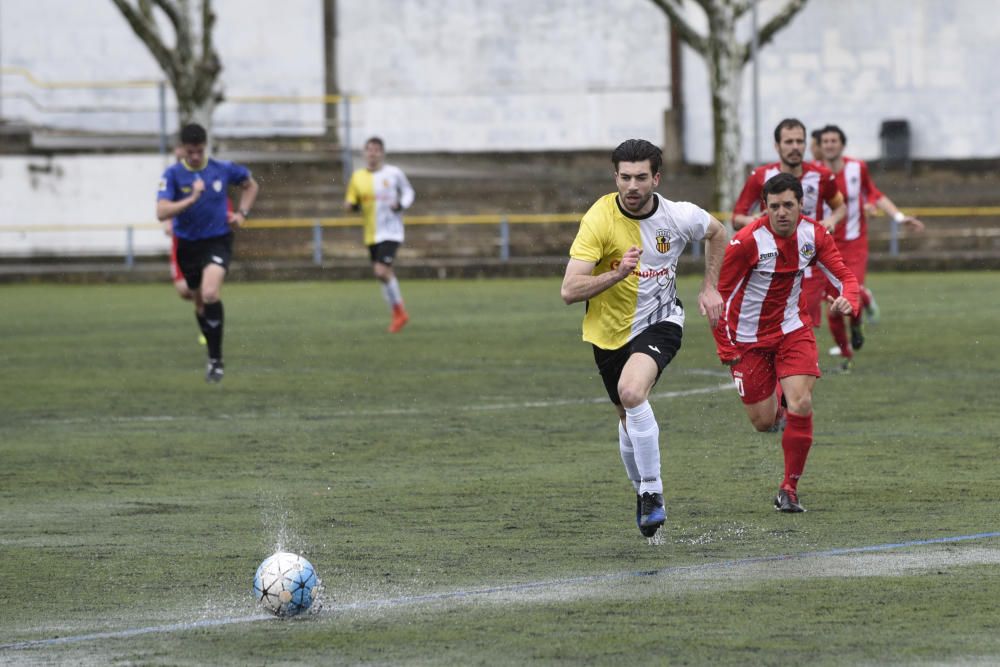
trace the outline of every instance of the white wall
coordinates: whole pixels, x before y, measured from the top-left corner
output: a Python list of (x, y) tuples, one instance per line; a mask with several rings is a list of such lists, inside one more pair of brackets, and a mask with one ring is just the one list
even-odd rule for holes
[[(59, 156), (52, 158), (0, 157), (0, 255), (9, 257), (69, 253), (82, 255), (125, 254), (126, 242), (125, 225), (137, 225), (134, 234), (134, 249), (137, 254), (154, 254), (167, 252), (171, 242), (156, 222), (155, 216), (157, 185), (166, 163), (162, 157), (148, 155), (123, 155), (119, 156)], [(80, 228), (39, 231), (57, 225), (76, 226)], [(6, 231), (7, 227), (17, 227), (18, 231)], [(102, 225), (109, 229), (94, 229)]]
[[(994, 0), (810, 0), (800, 14), (761, 51), (759, 155), (763, 163), (775, 160), (773, 129), (783, 117), (798, 117), (811, 130), (833, 122), (848, 134), (848, 153), (868, 160), (881, 156), (879, 129), (883, 119), (907, 119), (910, 124), (913, 157), (927, 159), (962, 159), (1000, 156), (1000, 118), (995, 111), (1000, 105), (1000, 2)], [(704, 164), (712, 161), (711, 122), (705, 66), (694, 52), (684, 50), (685, 94), (688, 102), (686, 150), (690, 160)], [(753, 161), (752, 65), (744, 70), (741, 116), (744, 132), (744, 160)], [(761, 2), (761, 21), (772, 14), (777, 0)], [(749, 23), (743, 23), (744, 39), (749, 35)]]
[[(625, 137), (641, 136), (662, 142), (662, 114), (669, 104), (666, 19), (648, 0), (339, 0), (338, 74), (343, 90), (359, 96), (352, 135), (355, 146), (371, 133), (384, 136), (393, 151), (569, 150), (611, 147)], [(1000, 106), (1000, 2), (993, 0), (810, 0), (803, 11), (762, 52), (759, 153), (767, 161), (773, 156), (771, 131), (780, 118), (796, 115), (810, 127), (835, 121), (848, 132), (850, 152), (866, 159), (879, 156), (878, 125), (887, 118), (908, 118), (913, 130), (913, 152), (916, 158), (967, 158), (1000, 156), (1000, 123), (994, 110)], [(2, 0), (0, 7), (0, 65), (28, 67), (37, 77), (52, 81), (161, 77), (156, 65), (109, 0)], [(223, 80), (228, 95), (319, 95), (323, 92), (322, 3), (318, 0), (215, 0), (218, 16), (217, 40), (225, 65)], [(19, 75), (5, 74), (2, 81), (3, 114), (61, 126), (155, 131), (155, 91), (45, 90), (30, 86)], [(319, 132), (322, 107), (226, 103), (217, 110), (217, 128), (224, 133)], [(688, 50), (684, 64), (687, 157), (701, 163), (711, 160), (711, 118), (704, 64)], [(41, 113), (20, 96), (26, 93), (49, 107), (103, 104), (144, 105), (148, 110), (139, 114)], [(743, 88), (744, 158), (752, 161), (751, 67), (746, 68)], [(765, 20), (785, 0), (761, 0), (760, 15)], [(689, 14), (698, 16), (697, 4), (688, 2)], [(744, 39), (750, 35), (747, 21), (740, 26)]]

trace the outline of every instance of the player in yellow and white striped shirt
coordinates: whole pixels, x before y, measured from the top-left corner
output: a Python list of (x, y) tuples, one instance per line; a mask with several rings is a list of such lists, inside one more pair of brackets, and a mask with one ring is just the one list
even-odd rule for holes
[(699, 309), (714, 330), (724, 306), (716, 284), (729, 235), (721, 223), (701, 208), (686, 202), (671, 202), (654, 191), (660, 182), (661, 150), (648, 141), (635, 139), (623, 142), (611, 153), (618, 192), (601, 197), (584, 216), (572, 248), (560, 294), (566, 303), (588, 302), (583, 324), (583, 339), (593, 345), (595, 360), (609, 396), (618, 411), (619, 450), (627, 473), (636, 491), (636, 521), (643, 536), (653, 537), (666, 518), (660, 472), (659, 427), (648, 401), (650, 391), (680, 347), (685, 313), (675, 289), (677, 261), (688, 244), (706, 240), (705, 277), (698, 299)]
[(384, 142), (378, 137), (372, 137), (366, 141), (364, 150), (366, 167), (355, 171), (350, 179), (345, 196), (345, 207), (362, 213), (364, 225), (364, 243), (368, 247), (376, 279), (380, 282), (384, 298), (392, 310), (392, 320), (388, 330), (393, 333), (398, 332), (410, 319), (404, 306), (399, 285), (392, 266), (396, 252), (404, 239), (404, 230), (401, 212), (411, 206), (415, 198), (415, 193), (404, 173), (397, 167), (385, 164)]

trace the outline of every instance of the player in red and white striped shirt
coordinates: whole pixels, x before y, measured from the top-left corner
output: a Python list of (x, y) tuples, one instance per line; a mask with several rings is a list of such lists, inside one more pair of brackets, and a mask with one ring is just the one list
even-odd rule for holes
[[(924, 225), (919, 219), (903, 214), (888, 197), (878, 190), (871, 177), (867, 165), (864, 161), (843, 155), (847, 139), (843, 131), (835, 125), (828, 125), (820, 130), (820, 144), (825, 166), (833, 172), (839, 189), (847, 199), (847, 213), (845, 219), (833, 232), (844, 261), (856, 276), (860, 286), (860, 296), (863, 307), (867, 313), (874, 303), (871, 292), (864, 287), (868, 258), (868, 237), (866, 213), (880, 209), (891, 215), (897, 223), (906, 225), (915, 231), (923, 231)], [(840, 314), (827, 313), (831, 332), (844, 360), (844, 369), (850, 368), (854, 350), (861, 348), (864, 342), (861, 313), (850, 321), (851, 336), (849, 344), (844, 319)]]
[(719, 280), (719, 290), (726, 307), (714, 334), (720, 359), (729, 367), (751, 422), (758, 431), (772, 430), (782, 416), (781, 393), (787, 405), (786, 424), (782, 437), (785, 466), (785, 474), (774, 502), (776, 509), (786, 512), (804, 512), (796, 491), (813, 438), (812, 389), (820, 374), (815, 339), (802, 296), (803, 273), (809, 266), (820, 269), (840, 295), (827, 297), (833, 312), (854, 315), (858, 310), (858, 282), (844, 263), (833, 239), (824, 226), (802, 215), (803, 184), (792, 174), (779, 174), (768, 180), (763, 189), (763, 202), (766, 214), (737, 231), (727, 248)]

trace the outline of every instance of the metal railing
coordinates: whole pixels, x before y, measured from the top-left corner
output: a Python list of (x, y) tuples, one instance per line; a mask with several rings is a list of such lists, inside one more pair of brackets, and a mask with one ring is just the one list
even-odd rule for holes
[[(406, 226), (495, 225), (496, 229), (497, 258), (505, 263), (511, 260), (511, 225), (522, 225), (562, 223), (578, 223), (582, 217), (580, 213), (560, 214), (511, 214), (438, 215), (415, 215), (405, 217)], [(324, 228), (359, 228), (363, 225), (360, 216), (347, 217), (320, 217), (255, 219), (246, 223), (245, 230), (311, 229), (312, 262), (317, 265), (323, 265)], [(136, 223), (132, 224), (34, 225), (0, 225), (0, 233), (39, 233), (119, 230), (124, 236), (124, 265), (130, 269), (136, 264), (135, 233), (139, 230), (161, 230), (159, 223)], [(1000, 206), (978, 207), (903, 207), (907, 212), (921, 218), (1000, 218)], [(900, 225), (889, 218), (889, 235), (887, 251), (893, 258), (900, 255)], [(701, 243), (691, 244), (691, 255), (698, 256), (701, 251)], [(723, 220), (726, 216), (713, 211), (712, 216)], [(66, 253), (67, 258), (78, 255)]]

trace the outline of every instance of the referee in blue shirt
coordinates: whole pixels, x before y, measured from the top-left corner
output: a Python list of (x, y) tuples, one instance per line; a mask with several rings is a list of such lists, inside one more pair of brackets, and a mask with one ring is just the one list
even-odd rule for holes
[[(165, 170), (159, 185), (156, 217), (163, 222), (172, 218), (172, 231), (177, 240), (177, 261), (188, 286), (195, 294), (196, 303), (203, 305), (195, 314), (207, 342), (209, 357), (205, 381), (220, 382), (224, 373), (222, 350), (224, 314), (221, 298), (221, 288), (231, 259), (233, 243), (233, 228), (245, 223), (260, 188), (245, 166), (206, 157), (207, 132), (199, 124), (189, 124), (182, 128), (180, 135), (182, 159)], [(229, 212), (228, 199), (230, 185), (240, 189), (239, 204), (235, 211)]]

